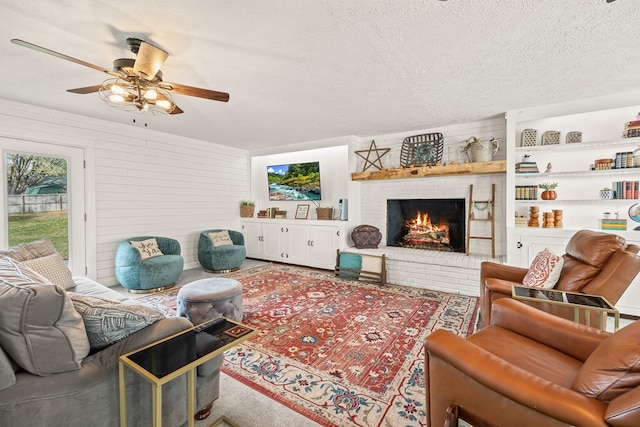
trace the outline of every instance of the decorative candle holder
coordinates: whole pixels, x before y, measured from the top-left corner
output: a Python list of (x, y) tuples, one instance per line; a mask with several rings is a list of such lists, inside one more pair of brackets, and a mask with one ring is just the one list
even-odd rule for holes
[(563, 228), (563, 210), (553, 210), (554, 222), (554, 228)]
[(531, 227), (539, 227), (539, 208), (536, 206), (531, 206), (529, 209), (529, 219), (528, 226)]

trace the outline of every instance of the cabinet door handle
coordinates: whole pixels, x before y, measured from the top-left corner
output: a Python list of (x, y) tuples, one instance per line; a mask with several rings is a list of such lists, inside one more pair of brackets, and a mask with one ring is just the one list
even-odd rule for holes
[(284, 232), (284, 228), (282, 226), (281, 228), (281, 232)]
[(517, 242), (517, 248), (519, 249), (523, 247), (522, 243), (521, 242)]
[(338, 238), (340, 236), (340, 232), (338, 229), (337, 234)]
[(312, 240), (311, 242), (311, 246), (314, 246), (314, 242)]
[(311, 242), (309, 239), (307, 242), (307, 246), (311, 246)]

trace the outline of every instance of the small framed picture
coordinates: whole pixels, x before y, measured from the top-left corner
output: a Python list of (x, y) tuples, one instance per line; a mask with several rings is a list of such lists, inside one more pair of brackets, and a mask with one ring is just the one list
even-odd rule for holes
[(309, 208), (310, 204), (298, 204), (297, 207), (295, 215), (295, 219), (307, 219), (308, 215)]

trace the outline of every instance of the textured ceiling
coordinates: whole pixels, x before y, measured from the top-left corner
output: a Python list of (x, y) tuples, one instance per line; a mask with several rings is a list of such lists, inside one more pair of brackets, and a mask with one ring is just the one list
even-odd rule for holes
[[(135, 126), (147, 124), (149, 128), (251, 150), (347, 135), (365, 136), (429, 128), (492, 117), (505, 111), (640, 89), (640, 9), (636, 0), (619, 0), (609, 4), (604, 0), (340, 0), (324, 1), (276, 0), (108, 1), (86, 0), (4, 0), (0, 5), (0, 82), (0, 98), (47, 107)], [(133, 122), (131, 114), (109, 108), (96, 94), (82, 95), (67, 93), (66, 89), (100, 84), (106, 76), (99, 72), (12, 44), (10, 38), (19, 38), (106, 68), (118, 57), (133, 57), (124, 40), (132, 35), (151, 41), (171, 54), (162, 68), (164, 80), (231, 93), (229, 104), (175, 95), (174, 100), (186, 112), (182, 115), (151, 117)]]

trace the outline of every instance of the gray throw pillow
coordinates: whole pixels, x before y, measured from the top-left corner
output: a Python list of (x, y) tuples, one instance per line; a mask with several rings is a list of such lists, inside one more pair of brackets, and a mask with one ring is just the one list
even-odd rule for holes
[(32, 374), (44, 376), (56, 373), (79, 369), (82, 361), (89, 352), (90, 348), (81, 316), (76, 312), (70, 299), (64, 289), (49, 282), (41, 276), (11, 258), (0, 255), (0, 345), (19, 366)]

